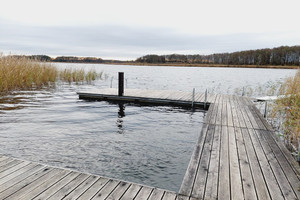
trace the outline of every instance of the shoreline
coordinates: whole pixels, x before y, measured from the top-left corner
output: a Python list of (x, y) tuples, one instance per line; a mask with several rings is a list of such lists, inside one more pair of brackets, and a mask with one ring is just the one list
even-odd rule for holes
[(271, 69), (300, 69), (300, 66), (286, 66), (268, 65), (234, 65), (216, 64), (201, 64), (183, 63), (98, 63), (101, 64), (122, 65), (142, 66), (159, 66), (178, 67), (203, 67), (230, 68), (252, 68)]
[(117, 65), (122, 65), (141, 66), (154, 66), (173, 67), (206, 67), (225, 68), (251, 68), (270, 69), (300, 69), (300, 66), (296, 66), (284, 65), (285, 66), (279, 65), (236, 65), (216, 64), (210, 64), (190, 63), (145, 63), (125, 62), (104, 62), (100, 63), (82, 62), (63, 62), (47, 61), (50, 63), (57, 63), (76, 64), (98, 64)]

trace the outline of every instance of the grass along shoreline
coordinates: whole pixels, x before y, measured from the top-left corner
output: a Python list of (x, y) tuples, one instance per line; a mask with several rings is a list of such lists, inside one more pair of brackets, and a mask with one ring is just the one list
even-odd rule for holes
[(0, 55), (0, 95), (6, 94), (10, 92), (24, 90), (29, 90), (53, 86), (56, 82), (61, 81), (71, 83), (75, 82), (76, 83), (90, 83), (94, 80), (98, 79), (102, 79), (103, 72), (98, 73), (94, 70), (86, 71), (82, 69), (69, 69), (59, 70), (55, 67), (50, 64), (52, 63), (41, 62), (22, 57), (18, 58), (9, 56), (4, 56), (6, 57)]

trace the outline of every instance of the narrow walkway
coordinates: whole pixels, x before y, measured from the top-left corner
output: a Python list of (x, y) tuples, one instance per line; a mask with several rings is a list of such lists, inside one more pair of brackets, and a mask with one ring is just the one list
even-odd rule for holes
[[(226, 95), (209, 95), (206, 100), (210, 104), (204, 124), (194, 150), (179, 193), (172, 192), (150, 187), (78, 172), (20, 160), (0, 155), (0, 199), (113, 199), (128, 199), (181, 200), (216, 199), (300, 199), (299, 186), (299, 166), (293, 159), (288, 151), (282, 143), (278, 141), (272, 129), (249, 98)], [(165, 102), (183, 102), (187, 105), (191, 104), (192, 93), (183, 92), (163, 91), (125, 90), (125, 97), (117, 97), (117, 90), (108, 89), (89, 93), (79, 93), (80, 98), (98, 100), (136, 101), (160, 103)], [(194, 97), (195, 103), (204, 106), (205, 94), (197, 93)]]
[(211, 104), (208, 111), (203, 128), (197, 143), (179, 193), (191, 197), (190, 200), (199, 199), (259, 199), (263, 200), (272, 199), (276, 200), (283, 199), (300, 199), (299, 186), (299, 167), (283, 144), (277, 141), (275, 134), (270, 126), (260, 113), (252, 102), (247, 97), (239, 97), (227, 95), (217, 95), (216, 99)]

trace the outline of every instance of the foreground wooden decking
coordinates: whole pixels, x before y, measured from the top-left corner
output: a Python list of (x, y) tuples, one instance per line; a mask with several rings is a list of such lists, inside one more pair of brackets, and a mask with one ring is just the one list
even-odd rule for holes
[[(272, 129), (249, 98), (226, 95), (219, 95), (209, 94), (206, 99), (210, 105), (200, 134), (179, 192), (172, 192), (140, 185), (64, 169), (57, 168), (11, 158), (0, 154), (0, 199), (146, 199), (169, 200), (181, 199), (185, 200), (208, 199), (299, 199), (299, 167), (282, 143), (278, 141)], [(177, 106), (176, 101), (183, 102), (185, 106), (191, 104), (192, 93), (183, 92), (159, 91), (125, 90), (125, 96), (120, 98), (116, 95), (118, 90), (108, 89), (90, 93), (79, 93), (80, 98), (99, 100), (111, 100), (149, 103), (153, 101), (157, 103), (165, 103), (170, 102)], [(199, 105), (203, 105), (205, 94), (196, 93), (194, 100)]]
[(64, 199), (78, 199), (82, 200), (95, 199), (120, 199), (124, 200), (131, 199), (151, 199), (174, 200), (179, 198), (175, 192), (171, 192), (159, 189), (126, 182), (102, 177), (59, 168), (51, 167), (41, 164), (34, 163), (11, 158), (6, 156), (0, 156), (0, 199), (15, 199), (19, 200), (38, 199), (49, 199), (53, 200)]

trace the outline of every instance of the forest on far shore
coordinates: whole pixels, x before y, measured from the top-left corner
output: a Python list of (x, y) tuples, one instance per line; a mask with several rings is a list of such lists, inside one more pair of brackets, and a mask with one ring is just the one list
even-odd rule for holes
[(163, 55), (155, 55), (157, 54), (146, 55), (138, 58), (134, 61), (107, 60), (96, 57), (87, 57), (65, 56), (60, 56), (55, 58), (45, 55), (37, 55), (25, 56), (15, 55), (12, 57), (26, 57), (40, 61), (53, 62), (83, 63), (99, 63), (122, 64), (183, 64), (181, 65), (195, 64), (225, 65), (228, 66), (232, 65), (241, 66), (245, 65), (266, 66), (300, 66), (300, 45), (296, 46), (283, 46), (270, 49), (270, 48), (261, 49), (253, 50), (241, 51), (230, 53), (218, 53), (207, 55), (194, 54), (192, 55), (175, 54)]
[(176, 63), (199, 64), (211, 64), (234, 65), (270, 65), (293, 66), (299, 66), (300, 60), (300, 46), (291, 46), (293, 47), (285, 46), (270, 49), (269, 48), (263, 49), (242, 51), (230, 53), (221, 53), (206, 55), (198, 55), (200, 54), (192, 55), (173, 54), (169, 55), (148, 55), (138, 58), (135, 62), (142, 63)]

